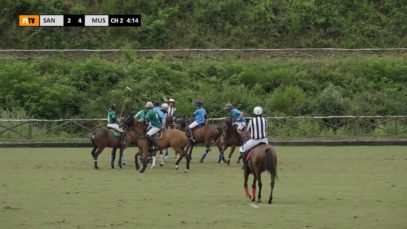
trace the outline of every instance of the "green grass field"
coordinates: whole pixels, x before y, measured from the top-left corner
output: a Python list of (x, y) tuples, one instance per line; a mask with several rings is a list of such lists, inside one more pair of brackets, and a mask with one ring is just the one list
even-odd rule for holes
[(279, 158), (278, 170), (279, 175), (274, 194), (274, 201), (272, 205), (266, 204), (269, 193), (269, 175), (263, 172), (263, 202), (258, 204), (258, 208), (253, 207), (243, 194), (243, 175), (240, 165), (235, 164), (235, 157), (231, 166), (216, 163), (217, 156), (214, 150), (202, 165), (197, 162), (202, 149), (196, 150), (189, 174), (184, 174), (185, 163), (181, 164), (179, 171), (175, 171), (172, 158), (161, 168), (149, 169), (143, 174), (138, 174), (133, 165), (133, 149), (127, 150), (126, 158), (127, 166), (123, 169), (110, 169), (108, 161), (111, 152), (104, 151), (99, 160), (100, 170), (94, 171), (89, 149), (44, 149), (36, 148), (0, 149), (0, 228), (267, 228), (407, 228), (407, 147), (276, 147)]

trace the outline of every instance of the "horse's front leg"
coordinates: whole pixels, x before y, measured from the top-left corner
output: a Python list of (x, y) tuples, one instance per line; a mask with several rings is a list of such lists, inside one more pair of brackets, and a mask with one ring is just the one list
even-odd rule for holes
[(139, 151), (135, 154), (134, 158), (135, 162), (135, 166), (138, 171), (139, 169), (140, 168), (138, 159), (141, 154), (141, 152)]
[(119, 168), (123, 168), (122, 167), (124, 163), (123, 162), (123, 155), (124, 149), (125, 148), (121, 147), (119, 153), (119, 157), (118, 164)]
[(237, 146), (232, 146), (228, 157), (227, 165), (231, 164), (230, 163), (230, 161), (236, 147)]
[(218, 163), (220, 163), (220, 161), (223, 161), (225, 164), (226, 162), (224, 155), (224, 152), (222, 148), (222, 144), (219, 142), (221, 141), (217, 142), (216, 146), (217, 146), (219, 153), (219, 158)]
[(111, 157), (111, 168), (114, 169), (115, 167), (114, 168), (114, 163), (116, 155), (116, 150), (118, 149), (114, 147), (112, 150)]
[(210, 145), (209, 141), (205, 141), (205, 147), (206, 147), (205, 151), (201, 157), (200, 163), (204, 163), (203, 162), (207, 155), (210, 150)]
[(148, 158), (149, 154), (148, 156), (148, 151), (147, 153), (143, 153), (143, 162), (142, 167), (140, 171), (140, 173), (143, 173), (145, 170), (149, 161)]
[(177, 169), (178, 171), (179, 166), (179, 162), (187, 155), (185, 154), (181, 154), (178, 152), (177, 152), (179, 155), (178, 159), (175, 164), (176, 171)]

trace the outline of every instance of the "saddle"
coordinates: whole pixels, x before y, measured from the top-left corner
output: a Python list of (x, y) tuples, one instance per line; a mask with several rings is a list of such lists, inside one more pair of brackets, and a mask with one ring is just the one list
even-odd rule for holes
[(246, 156), (246, 160), (249, 161), (252, 159), (253, 151), (257, 146), (262, 145), (267, 143), (261, 142), (260, 143), (256, 145), (251, 149), (249, 151)]
[(154, 140), (158, 140), (162, 139), (165, 132), (165, 129), (163, 129), (157, 132), (157, 133), (152, 136)]
[(115, 129), (108, 127), (108, 130), (113, 134), (111, 135), (118, 138), (119, 137), (121, 137), (122, 133), (119, 131)]

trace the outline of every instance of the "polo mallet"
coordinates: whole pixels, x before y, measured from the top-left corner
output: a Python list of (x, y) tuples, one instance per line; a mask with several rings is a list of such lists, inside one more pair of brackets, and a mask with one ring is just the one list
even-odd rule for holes
[(125, 95), (124, 101), (119, 117), (121, 118), (124, 111), (125, 106), (127, 101), (129, 100), (129, 96), (133, 91), (130, 87), (126, 86)]

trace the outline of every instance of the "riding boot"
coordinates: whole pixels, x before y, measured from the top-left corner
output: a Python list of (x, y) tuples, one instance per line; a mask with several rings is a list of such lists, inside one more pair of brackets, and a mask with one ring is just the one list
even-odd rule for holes
[(149, 142), (150, 150), (153, 151), (157, 148), (158, 148), (155, 141), (152, 136), (147, 135), (147, 138)]
[(246, 157), (246, 152), (240, 152), (241, 156), (241, 158), (243, 165), (242, 169), (246, 171), (248, 169), (248, 165)]
[(189, 139), (190, 137), (191, 141), (195, 142), (195, 138), (194, 140), (192, 130), (191, 128), (187, 128), (188, 133), (189, 135)]
[(120, 145), (122, 146), (126, 145), (126, 140), (125, 142), (126, 136), (126, 132), (122, 132), (120, 138)]

